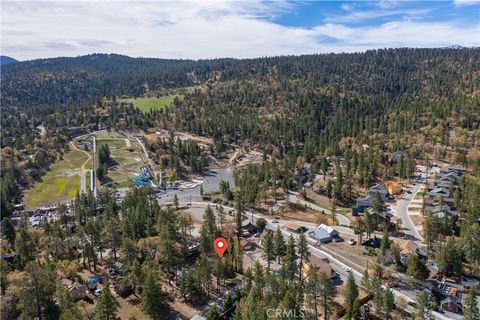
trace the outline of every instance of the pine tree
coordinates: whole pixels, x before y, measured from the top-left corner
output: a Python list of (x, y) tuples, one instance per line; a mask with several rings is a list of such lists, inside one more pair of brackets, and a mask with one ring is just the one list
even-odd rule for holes
[(267, 262), (267, 267), (268, 273), (270, 270), (270, 265), (271, 261), (275, 259), (275, 249), (272, 235), (268, 232), (267, 233), (267, 234), (263, 241), (263, 257)]
[(237, 235), (239, 235), (241, 234), (242, 224), (242, 216), (244, 211), (243, 206), (242, 200), (238, 196), (236, 207), (236, 213), (235, 218)]
[(117, 303), (111, 294), (109, 284), (110, 283), (106, 282), (97, 301), (95, 308), (95, 313), (94, 320), (115, 320), (118, 307), (117, 308)]
[(227, 297), (223, 306), (223, 310), (221, 311), (225, 312), (235, 305), (233, 303), (233, 301), (230, 294), (227, 294)]
[(61, 284), (57, 284), (56, 292), (55, 296), (58, 304), (61, 310), (60, 317), (59, 315), (59, 320), (82, 320), (83, 316), (79, 308), (75, 304), (68, 290), (65, 286)]
[(454, 238), (449, 238), (446, 243), (442, 248), (440, 256), (438, 260), (439, 268), (440, 271), (444, 272), (447, 276), (452, 275), (462, 275), (463, 269), (462, 258), (463, 254), (460, 247), (457, 242)]
[(408, 258), (407, 263), (407, 269), (406, 274), (411, 277), (415, 279), (423, 281), (427, 279), (429, 272), (428, 268), (424, 260), (420, 259), (417, 255), (413, 255)]
[(14, 227), (10, 218), (7, 218), (2, 221), (1, 228), (1, 233), (3, 237), (7, 240), (12, 248), (14, 248), (13, 247), (15, 243), (15, 238), (16, 236)]
[(320, 283), (319, 276), (318, 272), (316, 268), (311, 265), (308, 270), (307, 279), (305, 286), (306, 301), (309, 307), (313, 309), (314, 315), (314, 319), (318, 319), (318, 303), (320, 292)]
[(319, 289), (320, 305), (323, 310), (324, 320), (328, 320), (333, 309), (333, 304), (336, 293), (330, 276), (322, 272), (319, 275)]
[(157, 274), (154, 270), (154, 268), (151, 268), (148, 273), (143, 287), (142, 294), (142, 303), (141, 307), (143, 311), (153, 319), (161, 318), (162, 314), (162, 309), (165, 303), (165, 295), (160, 286), (157, 280), (156, 275)]
[(293, 237), (293, 235), (291, 235), (288, 240), (284, 262), (285, 267), (290, 280), (293, 280), (296, 272), (297, 271), (296, 258), (295, 241)]
[(478, 307), (478, 303), (476, 294), (474, 288), (472, 288), (474, 287), (470, 288), (468, 292), (467, 297), (465, 300), (463, 312), (464, 318), (466, 320), (476, 320), (480, 319), (480, 311)]
[(121, 243), (121, 236), (119, 230), (120, 226), (119, 228), (118, 219), (112, 217), (106, 220), (104, 231), (103, 229), (103, 236), (108, 247), (112, 252), (115, 260), (117, 260), (117, 253), (120, 247)]
[(220, 315), (217, 310), (216, 304), (213, 304), (209, 309), (206, 315), (205, 314), (205, 319), (208, 320), (217, 320)]
[(383, 255), (385, 255), (390, 248), (391, 242), (389, 239), (389, 234), (388, 229), (385, 229), (381, 242), (380, 249), (380, 253)]
[(20, 284), (19, 300), (20, 309), (22, 312), (21, 319), (35, 319), (44, 320), (55, 319), (58, 315), (58, 309), (55, 304), (54, 297), (56, 286), (55, 284), (56, 278), (50, 265), (40, 265), (36, 262), (29, 262), (25, 269), (26, 275), (22, 280)]
[(435, 306), (430, 300), (426, 292), (422, 292), (419, 296), (418, 294), (416, 301), (418, 313), (417, 311), (417, 317), (422, 320), (427, 320), (431, 319), (431, 313)]
[(22, 266), (28, 262), (34, 259), (35, 251), (35, 244), (30, 232), (27, 227), (26, 222), (22, 222), (22, 224), (18, 233), (15, 240), (15, 250), (19, 258), (20, 262)]
[(374, 198), (372, 204), (372, 208), (373, 212), (377, 214), (383, 211), (384, 206), (384, 202), (379, 192), (377, 192), (374, 196)]
[(366, 290), (370, 292), (371, 290), (371, 280), (370, 278), (368, 269), (365, 269), (363, 274), (362, 276), (361, 283), (361, 287), (362, 285)]
[(386, 288), (384, 291), (383, 299), (383, 310), (387, 319), (390, 319), (391, 313), (395, 308), (395, 301), (393, 293), (391, 289), (390, 288)]
[(278, 226), (277, 228), (274, 235), (274, 248), (275, 254), (277, 258), (278, 263), (280, 263), (280, 258), (284, 256), (286, 252), (286, 244), (281, 230)]
[(297, 253), (300, 258), (299, 267), (299, 279), (301, 283), (302, 281), (302, 273), (303, 263), (309, 258), (310, 254), (309, 248), (306, 237), (304, 233), (300, 233), (297, 249)]
[[(352, 273), (350, 273), (347, 280), (345, 291), (345, 309), (346, 307), (345, 319), (349, 320), (356, 319), (356, 315), (359, 314), (359, 310), (357, 310), (356, 302), (358, 302), (358, 298), (359, 294), (358, 289), (356, 285), (355, 280)], [(358, 304), (358, 308), (360, 307)]]

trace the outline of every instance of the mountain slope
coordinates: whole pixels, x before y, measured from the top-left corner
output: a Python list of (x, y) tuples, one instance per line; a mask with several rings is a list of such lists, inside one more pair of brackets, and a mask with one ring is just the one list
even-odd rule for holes
[(139, 96), (150, 90), (162, 88), (190, 86), (215, 78), (224, 81), (249, 79), (253, 77), (284, 78), (314, 81), (317, 86), (328, 87), (347, 92), (355, 92), (363, 94), (385, 94), (386, 98), (402, 96), (414, 97), (420, 95), (431, 98), (451, 95), (454, 92), (463, 91), (467, 94), (478, 88), (479, 77), (475, 74), (475, 70), (480, 70), (480, 49), (461, 48), (463, 49), (393, 49), (368, 51), (364, 53), (291, 56), (236, 60), (230, 59), (198, 60), (174, 60), (143, 58), (133, 58), (117, 55), (97, 54), (72, 58), (44, 59), (17, 63), (4, 66), (2, 74), (3, 93), (2, 103), (26, 106), (37, 104), (61, 104), (96, 99), (103, 96), (119, 96), (123, 94)]
[(17, 60), (13, 58), (8, 56), (2, 56), (4, 55), (0, 56), (0, 65), (2, 65), (2, 66), (18, 62)]

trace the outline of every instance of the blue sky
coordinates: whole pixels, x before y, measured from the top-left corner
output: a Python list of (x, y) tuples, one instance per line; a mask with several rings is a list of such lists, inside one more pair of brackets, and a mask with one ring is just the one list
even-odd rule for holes
[(396, 20), (416, 19), (420, 19), (427, 22), (433, 22), (453, 20), (460, 20), (467, 24), (479, 24), (480, 14), (478, 3), (475, 6), (475, 1), (458, 2), (452, 1), (307, 1), (305, 2), (291, 2), (292, 6), (292, 10), (272, 18), (275, 22), (286, 26), (310, 28), (323, 23), (334, 22), (343, 22), (351, 26), (374, 26)]
[(205, 0), (201, 1), (75, 1), (16, 1), (1, 1), (1, 53), (21, 60), (61, 56), (74, 56), (98, 52), (123, 54), (136, 57), (185, 58), (201, 59), (205, 58), (232, 57), (242, 58), (249, 57), (336, 52), (360, 52), (370, 49), (392, 47), (441, 47), (453, 45), (480, 46), (480, 3), (476, 0), (430, 1), (265, 1), (258, 0), (244, 1)]

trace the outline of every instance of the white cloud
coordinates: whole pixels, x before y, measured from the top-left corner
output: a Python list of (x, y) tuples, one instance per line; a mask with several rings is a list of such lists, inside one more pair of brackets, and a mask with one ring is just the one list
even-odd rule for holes
[(290, 2), (263, 2), (259, 0), (234, 2), (227, 1), (169, 2), (165, 1), (129, 2), (88, 2), (84, 1), (56, 2), (16, 2), (2, 1), (2, 19), (1, 53), (20, 59), (61, 56), (76, 56), (95, 52), (116, 53), (134, 56), (173, 58), (257, 57), (262, 56), (331, 52), (344, 52), (361, 51), (372, 48), (397, 47), (435, 47), (456, 44), (466, 46), (480, 46), (478, 26), (466, 26), (454, 21), (430, 23), (411, 20), (393, 21), (381, 25), (355, 27), (349, 26), (343, 21), (335, 20), (310, 28), (288, 27), (275, 23), (272, 17), (293, 9)]
[(460, 6), (473, 5), (478, 5), (480, 4), (480, 0), (455, 0), (453, 1), (456, 7)]
[(380, 8), (385, 9), (391, 9), (397, 6), (398, 5), (398, 1), (394, 0), (381, 0), (378, 5), (379, 5)]

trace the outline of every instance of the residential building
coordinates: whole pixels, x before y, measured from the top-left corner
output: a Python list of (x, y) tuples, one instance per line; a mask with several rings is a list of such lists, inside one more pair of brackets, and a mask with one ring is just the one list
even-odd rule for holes
[(78, 300), (85, 299), (87, 290), (86, 286), (76, 281), (68, 279), (69, 278), (63, 278), (59, 281), (65, 286), (66, 286), (73, 300), (77, 301)]
[(433, 206), (427, 205), (425, 207), (425, 212), (430, 212), (438, 217), (442, 218), (447, 214), (450, 218), (459, 215), (457, 211), (451, 209), (451, 208), (448, 204), (444, 204), (442, 205), (438, 204)]
[(373, 202), (377, 193), (381, 196), (382, 200), (384, 201), (388, 200), (389, 194), (388, 190), (385, 186), (377, 184), (377, 185), (370, 187), (366, 196), (360, 197), (357, 198), (357, 203), (356, 207), (352, 209), (352, 215), (358, 215), (358, 213), (363, 213), (365, 210), (373, 205)]
[(392, 155), (391, 159), (393, 163), (395, 163), (399, 161), (403, 157), (404, 161), (408, 156), (407, 152), (403, 151), (396, 151), (392, 153)]
[(311, 255), (308, 259), (308, 261), (304, 261), (302, 267), (302, 277), (307, 278), (309, 270), (313, 267), (317, 269), (317, 271), (323, 273), (331, 278), (332, 274), (332, 267), (330, 266), (330, 262), (327, 258), (321, 259), (315, 256)]
[(414, 242), (410, 241), (404, 241), (400, 246), (400, 259), (403, 265), (407, 265), (408, 260), (411, 256), (416, 255), (418, 255), (418, 247)]
[(394, 195), (398, 194), (402, 192), (402, 187), (398, 182), (394, 181), (387, 181), (385, 184), (386, 187), (389, 195)]
[(338, 231), (331, 227), (323, 224), (320, 224), (315, 230), (308, 232), (308, 235), (310, 239), (318, 243), (327, 243), (333, 241), (337, 242), (342, 240), (339, 235)]
[(248, 239), (241, 239), (240, 241), (240, 245), (244, 251), (253, 251), (255, 250), (257, 246), (255, 242), (247, 240)]

